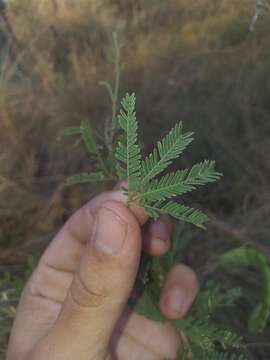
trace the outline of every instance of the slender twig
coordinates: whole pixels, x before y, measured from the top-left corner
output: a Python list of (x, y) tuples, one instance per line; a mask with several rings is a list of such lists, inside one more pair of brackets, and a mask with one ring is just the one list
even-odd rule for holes
[(114, 69), (115, 75), (114, 94), (112, 106), (112, 120), (113, 129), (114, 131), (117, 126), (117, 106), (118, 102), (119, 90), (121, 71), (121, 67), (120, 63), (121, 57), (121, 46), (119, 45), (118, 38), (116, 33), (114, 33), (113, 37), (114, 41), (115, 53), (115, 71)]
[(107, 81), (100, 81), (99, 84), (105, 87), (109, 95), (111, 101), (112, 107), (112, 113), (111, 118), (105, 119), (105, 139), (106, 145), (109, 151), (109, 153), (113, 153), (113, 148), (114, 140), (117, 128), (117, 114), (118, 106), (119, 92), (121, 73), (121, 46), (118, 40), (117, 33), (114, 33), (113, 36), (115, 56), (114, 59), (114, 74), (115, 76), (113, 85)]

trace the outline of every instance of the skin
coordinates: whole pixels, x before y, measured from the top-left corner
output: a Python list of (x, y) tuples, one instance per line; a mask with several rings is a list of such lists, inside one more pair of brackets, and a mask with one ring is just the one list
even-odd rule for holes
[[(181, 340), (179, 336), (169, 324), (163, 324), (151, 321), (131, 312), (126, 305), (129, 297), (133, 290), (142, 250), (154, 256), (164, 255), (170, 249), (170, 237), (172, 226), (170, 219), (164, 216), (155, 222), (149, 220), (138, 205), (127, 209), (126, 200), (121, 191), (117, 190), (103, 193), (93, 199), (74, 214), (55, 237), (41, 258), (37, 267), (26, 285), (21, 297), (8, 348), (7, 360), (105, 360), (153, 360), (174, 359)], [(160, 309), (168, 318), (175, 319), (181, 318), (186, 314), (198, 291), (198, 283), (194, 271), (183, 265), (176, 265), (168, 274), (160, 299)]]

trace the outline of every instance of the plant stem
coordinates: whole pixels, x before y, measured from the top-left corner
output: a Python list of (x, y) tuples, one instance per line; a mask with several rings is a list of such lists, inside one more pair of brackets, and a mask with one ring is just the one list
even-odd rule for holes
[(118, 41), (117, 33), (113, 33), (114, 49), (115, 53), (114, 62), (114, 83), (112, 84), (107, 81), (100, 81), (99, 84), (105, 87), (109, 95), (111, 101), (112, 107), (112, 112), (111, 117), (105, 120), (105, 129), (104, 131), (105, 143), (112, 159), (113, 158), (114, 146), (114, 141), (116, 133), (117, 127), (117, 113), (118, 107), (119, 93), (121, 73), (121, 47)]
[(117, 33), (113, 33), (113, 37), (115, 49), (115, 71), (114, 69), (115, 75), (115, 80), (113, 96), (112, 103), (112, 123), (113, 133), (117, 127), (117, 105), (118, 101), (119, 89), (121, 73), (121, 67), (120, 63), (121, 57), (121, 50), (120, 52), (121, 47), (119, 44), (118, 40)]

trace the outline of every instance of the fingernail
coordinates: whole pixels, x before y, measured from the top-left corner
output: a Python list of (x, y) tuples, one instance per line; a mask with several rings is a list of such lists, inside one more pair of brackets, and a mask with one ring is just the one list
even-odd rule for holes
[(164, 222), (160, 220), (151, 223), (149, 227), (149, 232), (153, 238), (154, 238), (166, 243), (169, 241), (168, 236), (169, 238), (169, 233), (167, 224)]
[(171, 289), (169, 294), (168, 295), (167, 300), (167, 304), (171, 311), (176, 313), (180, 315), (182, 315), (185, 313), (186, 309), (186, 295), (183, 289), (176, 287), (172, 289)]
[(119, 253), (123, 247), (126, 236), (127, 228), (127, 223), (116, 213), (113, 210), (103, 207), (98, 212), (95, 230), (94, 239), (95, 246), (97, 250), (103, 253), (110, 255), (115, 255)]

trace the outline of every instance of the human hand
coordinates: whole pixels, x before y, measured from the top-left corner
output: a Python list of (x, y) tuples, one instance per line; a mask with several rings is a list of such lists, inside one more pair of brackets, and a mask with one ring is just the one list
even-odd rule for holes
[[(10, 339), (7, 360), (154, 360), (173, 359), (181, 342), (180, 337), (170, 325), (151, 321), (130, 311), (127, 305), (128, 298), (132, 292), (138, 269), (142, 250), (154, 256), (164, 255), (170, 248), (171, 221), (163, 215), (157, 222), (149, 221), (141, 208), (134, 206), (127, 208), (125, 197), (119, 189), (101, 194), (85, 205), (70, 218), (48, 247), (28, 282), (22, 294)], [(183, 265), (176, 265), (168, 274), (160, 299), (160, 309), (168, 318), (175, 319), (183, 317), (191, 305), (198, 291), (198, 282), (193, 271)]]

